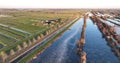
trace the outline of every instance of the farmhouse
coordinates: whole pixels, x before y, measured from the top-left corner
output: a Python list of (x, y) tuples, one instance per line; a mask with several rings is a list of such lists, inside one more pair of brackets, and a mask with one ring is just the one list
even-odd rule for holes
[(52, 24), (61, 23), (61, 18), (57, 19), (51, 20), (46, 20), (42, 21), (43, 26), (44, 25), (47, 25)]

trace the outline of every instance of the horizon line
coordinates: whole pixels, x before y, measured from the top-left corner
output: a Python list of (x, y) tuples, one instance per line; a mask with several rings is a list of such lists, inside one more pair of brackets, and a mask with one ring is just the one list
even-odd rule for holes
[(12, 8), (4, 7), (5, 8), (1, 7), (0, 9), (120, 9), (120, 8), (111, 8), (113, 7), (109, 8), (41, 8), (37, 7), (39, 8), (36, 7), (32, 8), (28, 7), (24, 8), (20, 7), (10, 7)]

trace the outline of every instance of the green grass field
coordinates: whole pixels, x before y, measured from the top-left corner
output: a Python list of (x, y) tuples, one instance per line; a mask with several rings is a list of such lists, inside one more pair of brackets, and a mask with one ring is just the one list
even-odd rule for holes
[(18, 10), (12, 9), (14, 10), (0, 10), (1, 15), (7, 15), (7, 17), (0, 17), (0, 44), (4, 46), (5, 47), (1, 48), (0, 49), (9, 48), (9, 46), (11, 46), (18, 43), (22, 42), (24, 40), (28, 39), (30, 37), (37, 35), (37, 34), (45, 32), (45, 30), (49, 29), (52, 26), (48, 25), (43, 25), (42, 22), (44, 20), (50, 20), (57, 19), (61, 18), (61, 21), (64, 22), (68, 20), (73, 19), (76, 15), (81, 14), (81, 12), (77, 10), (78, 11), (72, 10), (36, 10), (38, 11), (34, 10)]

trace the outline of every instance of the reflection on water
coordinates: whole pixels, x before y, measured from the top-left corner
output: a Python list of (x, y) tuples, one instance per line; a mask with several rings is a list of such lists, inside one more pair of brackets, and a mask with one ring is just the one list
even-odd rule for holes
[[(82, 27), (83, 23), (83, 18), (82, 18), (73, 25), (70, 30), (68, 30), (58, 39), (49, 47), (40, 55), (38, 56), (39, 57), (31, 61), (31, 63), (79, 63), (80, 59), (79, 55), (75, 54), (77, 53), (77, 41), (79, 40)], [(109, 46), (108, 47), (104, 38), (102, 38), (102, 35), (98, 29), (96, 25), (94, 25), (90, 19), (87, 19), (86, 37), (85, 50), (87, 54), (87, 63), (119, 63), (119, 61), (112, 51), (111, 50)]]
[(83, 23), (83, 19), (81, 19), (75, 23), (71, 28), (71, 29), (66, 31), (61, 37), (52, 44), (53, 45), (48, 48), (48, 50), (47, 48), (45, 52), (36, 59), (31, 62), (32, 63), (79, 63), (79, 55), (75, 54), (77, 53), (76, 49), (76, 45), (78, 40), (80, 37), (81, 30)]
[(117, 20), (108, 19), (108, 20), (120, 25), (120, 22), (116, 21)]
[(89, 18), (87, 21), (86, 36), (85, 50), (87, 53), (87, 63), (120, 63), (119, 60), (114, 54), (111, 50), (109, 46), (107, 46), (107, 43), (103, 37), (102, 39), (102, 35), (98, 29), (96, 25), (95, 26)]
[(119, 34), (120, 34), (120, 26), (117, 25), (112, 23), (107, 20), (100, 19), (102, 22), (107, 24), (115, 28), (116, 33)]
[(116, 25), (106, 20), (100, 19), (102, 22), (107, 24), (111, 26), (115, 26)]

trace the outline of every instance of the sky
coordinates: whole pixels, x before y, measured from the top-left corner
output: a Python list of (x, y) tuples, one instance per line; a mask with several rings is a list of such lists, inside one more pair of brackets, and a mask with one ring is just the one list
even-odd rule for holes
[(120, 1), (118, 0), (0, 0), (0, 8), (120, 8)]

